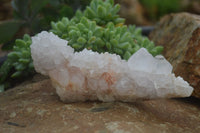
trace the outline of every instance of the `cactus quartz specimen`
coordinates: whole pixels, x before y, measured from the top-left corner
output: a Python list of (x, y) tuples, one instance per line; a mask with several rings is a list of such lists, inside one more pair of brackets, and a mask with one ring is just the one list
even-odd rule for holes
[(31, 53), (36, 71), (42, 74), (47, 75), (52, 79), (52, 83), (56, 90), (62, 101), (67, 102), (74, 102), (90, 100), (98, 100), (106, 102), (115, 101), (133, 102), (138, 99), (168, 98), (177, 97), (187, 97), (191, 95), (193, 88), (189, 86), (189, 84), (180, 77), (176, 77), (172, 72), (172, 65), (161, 55), (154, 57), (143, 47), (130, 57), (128, 61), (121, 59), (119, 55), (114, 54), (93, 52), (93, 51), (85, 49), (79, 52), (74, 52), (73, 48), (67, 45), (67, 41), (61, 39), (52, 33), (50, 33), (43, 31), (43, 32), (32, 38)]

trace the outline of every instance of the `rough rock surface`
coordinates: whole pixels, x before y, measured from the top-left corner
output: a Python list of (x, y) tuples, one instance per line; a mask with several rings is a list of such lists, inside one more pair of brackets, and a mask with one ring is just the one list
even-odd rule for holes
[(164, 17), (163, 17), (157, 25), (155, 29), (150, 35), (150, 39), (154, 41), (156, 43), (155, 44), (164, 46), (164, 50), (163, 54), (170, 63), (172, 64), (174, 73), (177, 75), (175, 76), (180, 76), (184, 78), (184, 80), (188, 81), (195, 89), (192, 95), (200, 98), (200, 16), (194, 15), (187, 13), (180, 13), (178, 14), (171, 14)]
[(0, 132), (3, 133), (63, 133), (67, 132), (72, 133), (82, 132), (85, 133), (130, 133), (134, 132), (141, 133), (161, 133), (159, 132), (176, 133), (191, 132), (198, 133), (200, 129), (200, 104), (198, 100), (194, 99), (168, 99), (143, 101), (132, 103), (122, 103), (118, 102), (112, 103), (88, 102), (65, 104), (59, 100), (54, 88), (50, 85), (50, 80), (46, 79), (41, 81), (23, 86), (19, 86), (13, 89), (7, 91), (0, 94)]

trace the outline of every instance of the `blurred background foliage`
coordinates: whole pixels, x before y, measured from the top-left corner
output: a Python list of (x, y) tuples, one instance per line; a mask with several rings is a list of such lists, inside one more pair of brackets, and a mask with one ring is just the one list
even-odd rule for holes
[(200, 0), (114, 0), (121, 5), (121, 9), (120, 13), (121, 17), (127, 18), (126, 19), (126, 23), (129, 24), (133, 24), (133, 23), (140, 26), (147, 25), (153, 25), (163, 16), (170, 13), (184, 12), (188, 12), (196, 14), (200, 14)]
[[(86, 5), (88, 5), (90, 1), (91, 0), (37, 0), (10, 0), (12, 1), (6, 0), (1, 0), (1, 3), (8, 3), (12, 6), (5, 5), (9, 8), (13, 8), (11, 9), (4, 9), (3, 4), (1, 10), (7, 11), (11, 10), (10, 14), (10, 19), (8, 20), (1, 20), (0, 23), (0, 44), (4, 44), (3, 45), (2, 49), (8, 50), (12, 49), (14, 43), (13, 43), (16, 38), (20, 38), (22, 37), (24, 33), (29, 33), (27, 34), (33, 35), (43, 30), (47, 30), (50, 29), (50, 22), (52, 21), (56, 21), (60, 19), (65, 16), (69, 18), (71, 18), (74, 14), (77, 9), (84, 9)], [(0, 14), (3, 16), (3, 13)], [(6, 17), (1, 17), (4, 18)]]
[(169, 13), (173, 12), (177, 12), (182, 10), (183, 9), (181, 3), (182, 0), (140, 0), (141, 3), (144, 7), (146, 11), (146, 14), (149, 19), (156, 20), (160, 18), (162, 16)]
[(146, 17), (150, 20), (154, 22), (158, 21), (159, 18), (167, 14), (172, 13), (183, 12), (188, 12), (198, 14), (200, 14), (200, 0), (139, 0), (139, 1), (143, 7), (144, 8)]

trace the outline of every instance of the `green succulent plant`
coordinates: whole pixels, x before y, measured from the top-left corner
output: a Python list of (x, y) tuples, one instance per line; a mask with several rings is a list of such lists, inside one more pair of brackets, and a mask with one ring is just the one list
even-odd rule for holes
[(84, 16), (93, 21), (97, 21), (95, 22), (99, 25), (105, 25), (110, 22), (111, 22), (115, 23), (113, 24), (124, 23), (125, 20), (124, 19), (119, 17), (120, 16), (116, 13), (118, 13), (120, 9), (120, 5), (118, 4), (114, 5), (114, 0), (104, 0), (106, 1), (100, 0), (93, 0), (92, 2), (91, 0), (90, 6), (88, 6), (84, 12)]
[(128, 30), (132, 35), (133, 40), (134, 38), (134, 43), (135, 41), (138, 45), (135, 50), (134, 52), (135, 52), (141, 48), (142, 48), (142, 47), (147, 49), (148, 51), (149, 52), (154, 56), (161, 54), (162, 50), (163, 52), (163, 47), (161, 46), (155, 46), (155, 44), (146, 37), (142, 36), (142, 32), (140, 28), (136, 28), (136, 26), (134, 25), (130, 25), (128, 29)]
[[(141, 33), (141, 29), (134, 27), (136, 26), (131, 26), (127, 27), (127, 26), (123, 24), (123, 21), (115, 21), (117, 20), (121, 20), (117, 14), (119, 5), (114, 5), (114, 0), (106, 0), (105, 2), (101, 0), (93, 0), (90, 5), (86, 8), (85, 12), (77, 11), (75, 16), (70, 20), (68, 18), (64, 18), (60, 21), (51, 23), (52, 28), (50, 31), (62, 38), (68, 40), (69, 42), (68, 44), (73, 47), (76, 51), (80, 51), (86, 48), (100, 53), (105, 52), (114, 53), (120, 55), (122, 59), (128, 60), (132, 54), (142, 47), (146, 48), (153, 56), (157, 55), (161, 53), (164, 47), (158, 46), (156, 47), (153, 42), (150, 41), (147, 37), (143, 37)], [(97, 8), (101, 8), (107, 12), (103, 15), (98, 12)], [(92, 15), (92, 12), (94, 12), (95, 15)], [(107, 17), (111, 15), (113, 17)], [(102, 20), (100, 21), (97, 20)]]
[(0, 68), (0, 90), (3, 90), (3, 88), (7, 88), (9, 85), (7, 82), (5, 85), (4, 81), (7, 80), (15, 79), (19, 77), (26, 77), (34, 73), (34, 68), (31, 56), (30, 47), (31, 43), (32, 43), (31, 39), (29, 35), (25, 34), (23, 38), (24, 39), (18, 39), (15, 41), (15, 45), (12, 52), (9, 53), (7, 59), (4, 63)]

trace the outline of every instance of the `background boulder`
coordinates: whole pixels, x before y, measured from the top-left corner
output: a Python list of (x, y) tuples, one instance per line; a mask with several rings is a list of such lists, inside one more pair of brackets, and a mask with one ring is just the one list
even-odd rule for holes
[(160, 45), (164, 46), (164, 50), (163, 54), (166, 58), (173, 66), (173, 70), (176, 75), (176, 76), (180, 76), (184, 78), (184, 80), (188, 81), (194, 88), (193, 96), (200, 98), (200, 16), (187, 13), (180, 13), (176, 14), (172, 14), (164, 16), (159, 22), (156, 26), (154, 31), (150, 33), (150, 39), (155, 42), (156, 45)]

